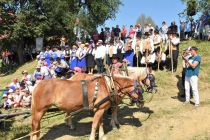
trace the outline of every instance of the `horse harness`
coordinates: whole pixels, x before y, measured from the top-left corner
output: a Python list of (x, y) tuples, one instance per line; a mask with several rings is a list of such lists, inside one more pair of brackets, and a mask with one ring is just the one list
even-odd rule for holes
[[(98, 79), (102, 77), (103, 76), (99, 76), (95, 77), (90, 80), (81, 80), (82, 89), (83, 97), (83, 108), (80, 109), (69, 114), (74, 115), (84, 110), (93, 111), (93, 112), (97, 111), (100, 106), (108, 101), (112, 101), (111, 102), (113, 106), (115, 99), (114, 101), (114, 96), (116, 96), (116, 95), (113, 90), (109, 91), (110, 92), (110, 96), (108, 96), (104, 98), (96, 104), (95, 105), (95, 101), (96, 101), (100, 86), (98, 81), (96, 82), (95, 89), (92, 102), (92, 105), (89, 105), (88, 96), (87, 82), (91, 82)], [(111, 88), (107, 85), (109, 88), (107, 89), (113, 89)]]

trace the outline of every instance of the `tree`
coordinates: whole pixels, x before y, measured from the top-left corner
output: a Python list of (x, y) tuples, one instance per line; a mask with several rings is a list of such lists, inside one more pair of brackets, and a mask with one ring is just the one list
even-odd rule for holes
[(149, 16), (144, 15), (146, 14), (141, 14), (138, 18), (136, 23), (140, 23), (143, 27), (145, 24), (152, 24), (154, 27), (156, 25), (152, 18)]
[[(18, 44), (18, 49), (23, 50), (21, 48), (24, 43), (29, 40), (33, 41), (37, 37), (44, 37), (46, 43), (51, 40), (59, 40), (62, 35), (69, 39), (70, 44), (75, 42), (75, 35), (73, 31), (75, 26), (84, 29), (90, 33), (94, 32), (98, 26), (102, 25), (106, 20), (111, 18), (115, 18), (115, 15), (118, 10), (120, 4), (123, 4), (118, 0), (63, 0), (4, 0), (0, 0), (0, 10), (2, 14), (0, 14), (0, 34), (8, 34), (8, 38), (4, 41)], [(74, 22), (79, 19), (78, 23)], [(22, 63), (22, 60), (19, 61)]]
[(182, 2), (187, 4), (187, 6), (179, 15), (186, 18), (189, 18), (187, 14), (188, 12), (189, 14), (189, 10), (194, 9), (195, 9), (197, 15), (198, 14), (203, 13), (207, 12), (205, 11), (210, 12), (210, 0), (181, 0)]

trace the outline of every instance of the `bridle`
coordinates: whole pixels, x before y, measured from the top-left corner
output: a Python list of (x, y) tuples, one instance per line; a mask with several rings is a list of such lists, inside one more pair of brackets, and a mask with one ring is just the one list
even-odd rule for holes
[[(143, 94), (140, 93), (140, 89), (142, 88), (136, 80), (133, 80), (133, 84), (131, 85), (129, 85), (125, 87), (119, 89), (118, 92), (119, 93), (121, 93), (124, 94), (120, 96), (119, 94), (119, 96), (122, 98), (127, 95), (132, 99), (132, 100), (137, 101), (143, 96), (139, 96)], [(128, 92), (127, 91), (123, 91), (126, 89), (131, 87), (134, 86), (134, 89), (133, 90)], [(138, 98), (136, 98), (133, 96), (131, 95), (136, 94), (138, 95)], [(118, 85), (118, 87), (120, 87), (118, 82), (116, 81), (115, 81)]]

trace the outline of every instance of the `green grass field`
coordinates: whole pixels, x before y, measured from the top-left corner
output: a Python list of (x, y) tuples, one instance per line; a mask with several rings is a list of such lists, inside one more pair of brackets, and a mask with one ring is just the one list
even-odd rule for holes
[[(209, 111), (210, 103), (210, 67), (210, 42), (205, 41), (185, 41), (181, 43), (178, 69), (173, 75), (171, 72), (161, 71), (156, 71), (155, 74), (158, 87), (158, 93), (154, 95), (152, 102), (145, 104), (145, 108), (140, 111), (135, 107), (126, 106), (124, 104), (120, 106), (119, 119), (121, 123), (121, 126), (119, 130), (112, 130), (107, 119), (104, 119), (105, 123), (105, 132), (108, 140), (131, 140), (135, 139), (152, 140), (166, 140), (170, 139), (175, 140), (206, 140), (210, 139), (210, 109)], [(176, 96), (183, 91), (181, 84), (181, 70), (182, 72), (181, 55), (182, 49), (189, 46), (197, 46), (202, 59), (201, 69), (199, 77), (199, 89), (201, 105), (198, 109), (194, 109), (192, 104), (185, 106), (181, 105), (184, 100)], [(41, 132), (42, 140), (55, 139), (63, 140), (68, 139), (87, 140), (91, 129), (91, 118), (86, 113), (82, 113), (76, 116), (74, 120), (77, 124), (77, 129), (74, 131), (70, 131), (64, 124), (65, 115), (60, 111), (56, 112), (50, 112), (46, 114), (42, 120), (42, 128), (48, 127)], [(19, 121), (11, 120), (5, 123), (6, 127), (6, 131), (1, 122), (0, 131), (0, 139), (4, 139), (3, 134), (8, 139), (14, 139), (30, 132), (30, 118), (17, 117)], [(21, 73), (23, 70), (27, 70), (32, 74), (37, 62), (33, 61), (22, 66), (13, 73), (7, 76), (0, 77), (0, 89), (10, 83), (11, 79), (16, 77), (21, 79)], [(124, 101), (128, 103), (128, 100)], [(106, 114), (104, 118), (107, 118)]]

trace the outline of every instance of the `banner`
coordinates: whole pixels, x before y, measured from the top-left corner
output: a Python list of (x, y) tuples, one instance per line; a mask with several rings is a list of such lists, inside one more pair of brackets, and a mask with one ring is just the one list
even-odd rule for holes
[(43, 38), (39, 37), (40, 38), (36, 38), (36, 50), (37, 50), (41, 51), (43, 48)]

